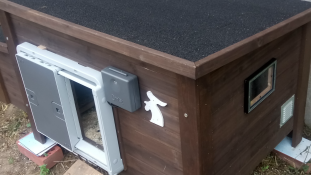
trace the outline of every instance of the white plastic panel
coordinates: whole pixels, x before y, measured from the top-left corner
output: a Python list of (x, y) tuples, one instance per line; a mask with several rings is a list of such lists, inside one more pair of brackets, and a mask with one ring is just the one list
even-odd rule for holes
[(18, 53), (16, 56), (29, 102), (36, 126), (36, 128), (39, 132), (57, 142), (68, 150), (72, 151), (75, 145), (78, 141), (75, 130), (72, 129), (76, 126), (72, 122), (72, 112), (67, 110), (63, 111), (63, 109), (68, 109), (68, 102), (72, 99), (68, 99), (66, 93), (63, 92), (66, 91), (65, 81), (64, 83), (64, 77), (58, 75), (57, 72), (62, 69), (45, 63), (41, 60), (35, 58), (30, 55), (22, 53)]
[[(69, 136), (78, 139), (78, 142), (74, 145), (73, 152), (77, 153), (91, 161), (107, 171), (111, 175), (119, 174), (124, 168), (120, 154), (115, 125), (112, 108), (106, 101), (104, 95), (102, 77), (100, 72), (90, 68), (81, 65), (71, 60), (46, 50), (42, 50), (29, 43), (24, 43), (17, 46), (17, 50), (18, 54), (25, 54), (40, 60), (40, 62), (59, 68), (58, 75), (63, 78), (62, 83), (66, 85), (58, 88), (59, 94), (61, 98), (61, 101), (65, 102), (66, 106), (63, 105), (64, 116), (69, 134)], [(91, 89), (93, 94), (99, 123), (101, 136), (102, 136), (104, 151), (98, 149), (96, 151), (87, 143), (81, 138), (81, 129), (78, 122), (77, 115), (71, 90), (69, 80), (75, 81), (76, 82)], [(69, 113), (73, 115), (68, 115)]]
[(92, 157), (96, 160), (106, 165), (107, 165), (107, 161), (106, 154), (102, 151), (100, 149), (96, 148), (93, 146), (92, 146), (86, 142), (82, 140), (75, 146), (75, 147), (91, 157)]

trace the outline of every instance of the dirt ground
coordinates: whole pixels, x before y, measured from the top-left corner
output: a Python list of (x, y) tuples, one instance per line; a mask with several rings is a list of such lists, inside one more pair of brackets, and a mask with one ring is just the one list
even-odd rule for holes
[(92, 108), (82, 114), (82, 119), (80, 120), (82, 129), (84, 132), (85, 137), (86, 137), (94, 142), (95, 143), (94, 147), (95, 146), (101, 149), (103, 148), (103, 143), (101, 135), (97, 116), (96, 109), (94, 108)]
[[(30, 128), (26, 113), (12, 105), (7, 105), (0, 102), (0, 170), (0, 175), (40, 175), (40, 168), (26, 157), (19, 152), (15, 142), (24, 136), (31, 132), (31, 128)], [(258, 166), (252, 175), (306, 175), (303, 170), (299, 170), (292, 167), (285, 162), (280, 159), (272, 153), (264, 159)], [(50, 175), (63, 175), (72, 165), (79, 157), (65, 150), (63, 150), (65, 156), (63, 162), (59, 163), (50, 170)], [(304, 131), (304, 137), (311, 140), (311, 129), (306, 127)], [(105, 171), (97, 167), (92, 166), (96, 169), (103, 174), (108, 175)], [(97, 129), (93, 126), (94, 131)], [(97, 139), (99, 139), (96, 134), (95, 135)]]

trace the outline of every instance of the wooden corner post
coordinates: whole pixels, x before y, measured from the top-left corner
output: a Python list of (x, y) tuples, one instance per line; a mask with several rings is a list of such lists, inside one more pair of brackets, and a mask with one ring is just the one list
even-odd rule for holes
[(308, 85), (309, 73), (310, 69), (311, 49), (311, 23), (306, 23), (302, 28), (301, 49), (299, 60), (298, 81), (296, 93), (295, 98), (294, 119), (293, 134), (292, 142), (292, 146), (295, 147), (301, 142), (302, 138), (302, 134), (304, 125), (304, 121), (306, 102)]
[(207, 174), (212, 171), (211, 163), (212, 157), (212, 145), (210, 141), (212, 134), (211, 123), (210, 108), (210, 104), (211, 98), (210, 92), (207, 87), (209, 83), (209, 74), (197, 80), (195, 80), (182, 76), (178, 76), (178, 101), (180, 129), (181, 141), (182, 156), (183, 168), (184, 175), (195, 175)]
[(46, 138), (36, 130), (36, 129), (33, 117), (30, 108), (25, 90), (22, 82), (22, 78), (20, 74), (17, 62), (15, 57), (16, 51), (17, 41), (12, 25), (9, 14), (8, 13), (1, 10), (0, 11), (0, 20), (4, 35), (7, 39), (7, 45), (9, 57), (12, 64), (19, 83), (19, 87), (22, 93), (22, 97), (25, 105), (27, 106), (26, 111), (28, 115), (31, 125), (32, 129), (35, 139), (41, 143), (45, 143), (46, 142)]
[(195, 80), (182, 76), (178, 76), (178, 107), (180, 128), (181, 144), (182, 155), (183, 171), (183, 175), (194, 175), (194, 174), (198, 175), (202, 174), (200, 169), (201, 167), (199, 147), (200, 142), (199, 137), (199, 113), (198, 108), (199, 110), (198, 92), (198, 88), (196, 87)]

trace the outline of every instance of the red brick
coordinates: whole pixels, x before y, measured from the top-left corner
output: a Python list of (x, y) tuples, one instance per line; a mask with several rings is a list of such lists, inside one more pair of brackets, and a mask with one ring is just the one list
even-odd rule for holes
[(54, 166), (54, 165), (58, 163), (54, 161), (60, 161), (62, 160), (64, 156), (61, 148), (57, 145), (56, 145), (47, 152), (48, 156), (45, 157), (44, 155), (39, 157), (29, 151), (23, 147), (19, 144), (19, 141), (16, 142), (16, 143), (20, 152), (31, 160), (39, 166), (46, 164), (48, 169), (49, 169)]

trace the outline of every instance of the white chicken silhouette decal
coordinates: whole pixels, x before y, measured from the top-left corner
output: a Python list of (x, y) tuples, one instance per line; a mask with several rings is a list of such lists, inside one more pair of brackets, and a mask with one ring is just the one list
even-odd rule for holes
[(148, 90), (147, 95), (150, 100), (151, 101), (144, 101), (145, 105), (146, 103), (145, 110), (147, 111), (151, 110), (152, 116), (151, 120), (149, 121), (151, 122), (162, 127), (164, 126), (164, 121), (163, 116), (158, 106), (157, 105), (164, 107), (168, 104), (161, 101), (156, 97), (155, 97), (151, 91), (149, 91)]

